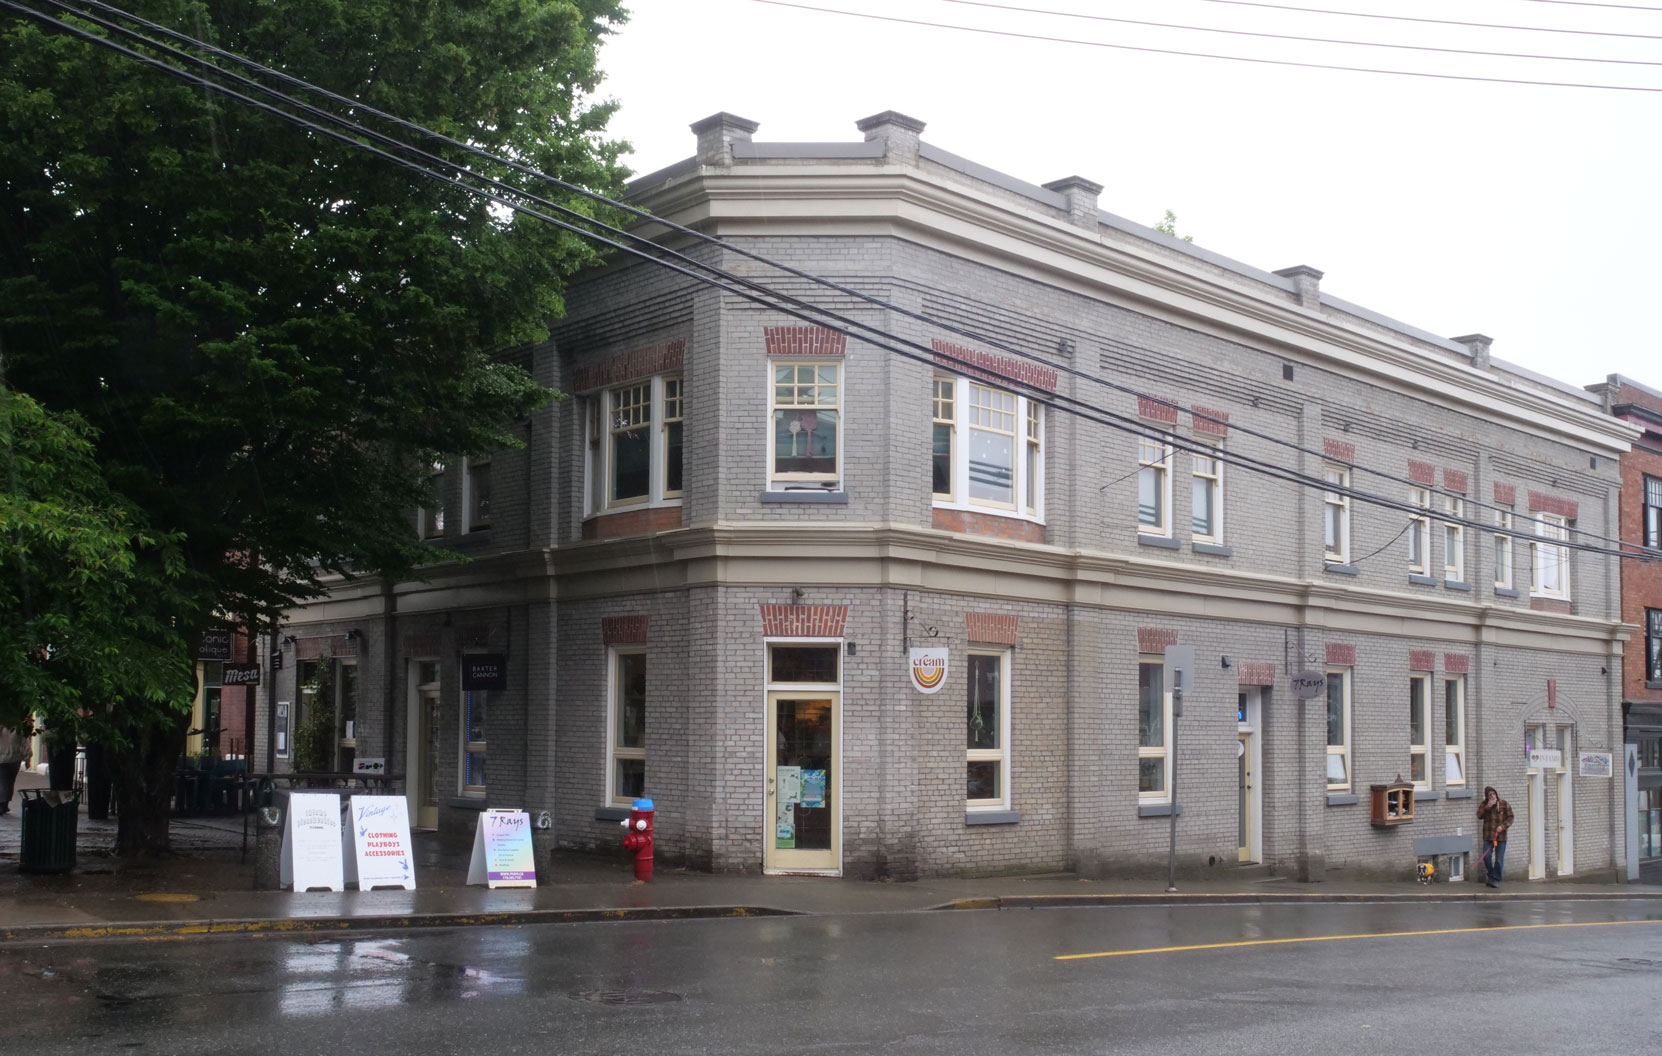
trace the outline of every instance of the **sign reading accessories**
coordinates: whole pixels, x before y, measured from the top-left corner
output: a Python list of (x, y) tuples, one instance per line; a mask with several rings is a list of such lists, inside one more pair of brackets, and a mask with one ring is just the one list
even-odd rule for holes
[(506, 665), (506, 657), (502, 654), (471, 654), (462, 656), (462, 690), (502, 690), (507, 688)]

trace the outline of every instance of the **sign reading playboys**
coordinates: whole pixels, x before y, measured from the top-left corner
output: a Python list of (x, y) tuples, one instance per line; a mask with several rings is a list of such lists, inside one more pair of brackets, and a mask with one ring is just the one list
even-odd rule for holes
[(415, 890), (415, 882), (406, 801), (402, 796), (377, 796), (362, 795), (350, 797), (351, 823), (344, 835), (347, 883), (355, 882), (361, 891), (390, 887)]
[(334, 793), (294, 793), (289, 796), (280, 859), (280, 886), (299, 892), (320, 888), (338, 892), (344, 891), (340, 796)]
[(480, 814), (467, 881), (469, 885), (482, 883), (493, 889), (499, 887), (536, 887), (535, 858), (532, 844), (530, 818), (524, 810), (490, 809)]
[(942, 688), (949, 666), (949, 650), (944, 647), (914, 647), (909, 650), (909, 670), (912, 683), (916, 690), (925, 694), (935, 694)]

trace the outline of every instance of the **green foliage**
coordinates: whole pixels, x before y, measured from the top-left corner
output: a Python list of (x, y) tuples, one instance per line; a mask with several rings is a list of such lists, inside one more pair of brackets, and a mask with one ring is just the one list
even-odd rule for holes
[(1176, 216), (1172, 210), (1167, 209), (1162, 220), (1154, 224), (1154, 230), (1172, 237), (1181, 237), (1182, 241), (1193, 243), (1193, 237), (1189, 235), (1178, 236), (1176, 229)]
[(317, 665), (315, 676), (301, 687), (300, 697), (305, 702), (304, 711), (295, 736), (294, 767), (295, 771), (326, 772), (334, 769), (337, 724), (335, 712), (334, 664), (327, 660)]

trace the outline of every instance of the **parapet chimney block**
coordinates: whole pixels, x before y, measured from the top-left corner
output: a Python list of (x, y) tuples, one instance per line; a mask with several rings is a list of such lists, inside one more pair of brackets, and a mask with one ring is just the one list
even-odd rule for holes
[(759, 123), (727, 112), (720, 112), (693, 123), (690, 127), (697, 137), (696, 159), (700, 165), (732, 166), (733, 160), (732, 145), (736, 142), (750, 142), (754, 133), (759, 129)]

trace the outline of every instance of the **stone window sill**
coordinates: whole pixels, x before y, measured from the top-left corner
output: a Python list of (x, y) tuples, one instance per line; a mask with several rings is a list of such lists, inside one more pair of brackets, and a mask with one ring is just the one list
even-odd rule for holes
[(1233, 557), (1234, 551), (1232, 547), (1202, 542), (1194, 542), (1191, 547), (1194, 553), (1223, 557)]
[(1439, 582), (1433, 577), (1415, 573), (1410, 573), (1408, 577), (1410, 584), (1417, 585), (1434, 586)]
[(793, 503), (848, 504), (849, 498), (847, 491), (792, 490), (788, 491), (778, 491), (766, 490), (761, 493), (760, 499), (761, 503)]
[[(1158, 817), (1170, 817), (1173, 812), (1171, 803), (1150, 803), (1148, 804), (1139, 804), (1138, 813), (1139, 818)], [(1179, 804), (1176, 809), (1177, 816), (1182, 816), (1183, 808)]]
[(1180, 549), (1181, 544), (1174, 539), (1168, 537), (1139, 533), (1137, 539), (1138, 545), (1173, 550)]
[(1467, 799), (1474, 798), (1474, 793), (1472, 789), (1468, 788), (1450, 788), (1445, 791), (1446, 798), (1451, 800), (1458, 799)]
[(485, 796), (481, 795), (469, 795), (450, 797), (446, 804), (452, 808), (469, 810), (482, 811), (487, 810), (487, 802)]
[(1327, 805), (1331, 807), (1334, 806), (1353, 805), (1360, 802), (1360, 798), (1358, 794), (1352, 793), (1331, 793), (1327, 795)]
[(1324, 572), (1350, 576), (1355, 576), (1359, 575), (1359, 569), (1355, 566), (1347, 563), (1327, 562), (1324, 567)]
[(1519, 591), (1511, 588), (1496, 587), (1493, 594), (1498, 597), (1517, 599), (1521, 596)]
[(1414, 798), (1415, 802), (1428, 801), (1433, 801), (1441, 798), (1441, 793), (1433, 789), (1416, 789), (1414, 793)]
[(1008, 810), (1003, 811), (984, 811), (966, 812), (965, 819), (965, 825), (971, 826), (978, 825), (992, 825), (1015, 824), (1020, 822), (1020, 811)]
[(1445, 589), (1463, 592), (1472, 592), (1472, 586), (1468, 583), (1462, 581), (1450, 580), (1445, 580), (1443, 585)]
[(598, 821), (610, 821), (614, 822), (627, 820), (631, 812), (630, 808), (615, 806), (603, 806), (595, 808), (594, 819)]

